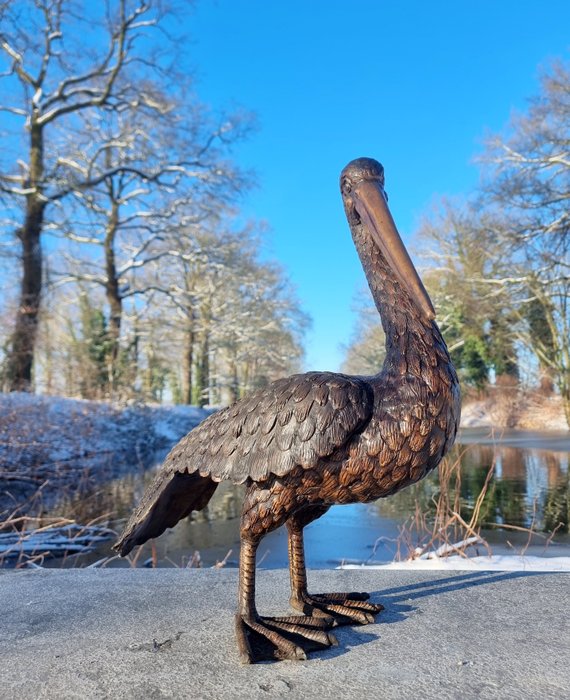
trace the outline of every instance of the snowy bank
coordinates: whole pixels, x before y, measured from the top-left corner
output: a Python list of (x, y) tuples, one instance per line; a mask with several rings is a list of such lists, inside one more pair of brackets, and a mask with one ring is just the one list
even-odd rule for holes
[(41, 489), (42, 508), (58, 494), (82, 493), (92, 481), (99, 482), (118, 477), (136, 468), (146, 468), (159, 459), (182, 437), (208, 415), (210, 411), (190, 406), (134, 405), (122, 407), (107, 403), (49, 396), (38, 396), (25, 393), (0, 394), (0, 482), (3, 486), (0, 492), (0, 512), (16, 509)]
[(570, 556), (550, 557), (514, 555), (497, 555), (464, 557), (457, 554), (445, 557), (418, 558), (413, 560), (397, 561), (381, 565), (358, 565), (348, 564), (338, 567), (344, 569), (358, 569), (388, 571), (393, 570), (416, 571), (497, 571), (540, 572), (570, 572)]

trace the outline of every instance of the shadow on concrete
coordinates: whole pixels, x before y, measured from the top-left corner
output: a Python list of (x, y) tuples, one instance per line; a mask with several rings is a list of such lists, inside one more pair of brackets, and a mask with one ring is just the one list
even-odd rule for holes
[[(519, 578), (552, 574), (554, 572), (529, 572), (519, 571), (511, 572), (489, 571), (474, 571), (430, 581), (424, 581), (412, 584), (370, 592), (370, 602), (381, 602), (386, 608), (377, 617), (376, 624), (391, 624), (402, 622), (411, 614), (419, 610), (411, 602), (417, 599), (445, 593)], [(334, 632), (339, 638), (339, 646), (331, 648), (321, 653), (321, 657), (333, 658), (341, 656), (352, 648), (380, 639), (381, 635), (368, 632), (363, 632), (361, 627), (351, 627), (335, 628)]]
[(497, 571), (475, 571), (431, 581), (426, 581), (399, 587), (386, 589), (371, 593), (371, 598), (378, 600), (387, 606), (404, 600), (408, 601), (420, 598), (473, 587), (503, 581), (532, 576), (540, 576), (549, 575), (554, 572), (520, 571), (505, 572)]

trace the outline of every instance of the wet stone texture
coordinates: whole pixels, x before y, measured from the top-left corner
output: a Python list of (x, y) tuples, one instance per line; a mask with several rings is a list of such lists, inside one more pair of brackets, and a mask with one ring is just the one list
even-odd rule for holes
[[(350, 590), (372, 592), (372, 600), (387, 606), (373, 625), (335, 629), (340, 646), (312, 655), (308, 661), (240, 666), (233, 631), (237, 581), (236, 570), (73, 570), (0, 573), (1, 628), (0, 641), (0, 698), (137, 698), (248, 698), (426, 698), (448, 699), (491, 698), (570, 698), (570, 580), (567, 574), (537, 574), (489, 572), (450, 573), (351, 570), (309, 572), (310, 589), (315, 592)], [(258, 572), (258, 605), (260, 613), (278, 615), (287, 613), (288, 577), (284, 569)]]

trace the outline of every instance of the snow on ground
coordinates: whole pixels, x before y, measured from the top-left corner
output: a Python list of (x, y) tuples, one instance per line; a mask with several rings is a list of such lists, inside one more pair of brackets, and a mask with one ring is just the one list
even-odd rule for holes
[(158, 440), (163, 442), (168, 445), (177, 443), (190, 429), (188, 426), (193, 427), (199, 423), (213, 411), (194, 406), (182, 405), (171, 406), (158, 405), (157, 406), (147, 407), (151, 410), (153, 430)]
[(24, 393), (0, 394), (0, 459), (13, 455), (15, 449), (21, 449), (17, 460), (24, 464), (35, 454), (53, 462), (69, 459), (95, 452), (130, 450), (134, 452), (160, 448), (178, 440), (208, 415), (210, 411), (191, 406), (172, 406), (135, 404), (123, 407), (103, 402), (48, 396), (40, 396)]
[[(487, 571), (570, 572), (570, 556), (537, 556), (526, 552), (515, 554), (492, 554), (485, 540), (478, 536), (471, 536), (459, 542), (453, 543), (444, 543), (436, 549), (427, 551), (417, 550), (415, 558), (376, 565), (361, 565), (347, 564), (340, 567), (347, 569), (362, 568), (384, 570), (388, 569), (413, 570)], [(477, 545), (486, 546), (489, 550), (489, 554), (468, 556), (469, 549)]]
[(396, 561), (381, 565), (360, 565), (348, 564), (338, 567), (344, 569), (357, 569), (364, 568), (368, 570), (411, 570), (485, 571), (514, 571), (537, 572), (570, 572), (570, 557), (566, 556), (556, 557), (542, 557), (531, 555), (527, 556), (519, 555), (498, 555), (463, 557), (458, 554), (445, 557), (421, 558), (403, 561)]
[(26, 393), (0, 394), (0, 484), (0, 513), (17, 509), (41, 488), (42, 506), (48, 505), (58, 494), (78, 492), (92, 480), (99, 482), (116, 477), (140, 467), (147, 467), (161, 457), (182, 437), (212, 411), (189, 406), (172, 406), (135, 404), (123, 407), (108, 403), (50, 396), (39, 396)]

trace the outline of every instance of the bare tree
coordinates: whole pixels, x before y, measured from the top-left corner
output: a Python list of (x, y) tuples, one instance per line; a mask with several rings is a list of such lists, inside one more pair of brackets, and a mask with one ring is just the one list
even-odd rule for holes
[[(179, 118), (175, 103), (158, 92), (147, 89), (147, 99), (152, 105), (150, 111), (140, 103), (134, 111), (128, 110), (104, 119), (83, 119), (73, 148), (70, 144), (69, 152), (74, 154), (70, 163), (80, 180), (89, 177), (101, 181), (86, 191), (79, 189), (73, 192), (60, 227), (68, 241), (75, 246), (66, 253), (66, 271), (59, 270), (55, 284), (79, 282), (100, 286), (104, 291), (108, 309), (110, 345), (109, 362), (109, 395), (116, 389), (124, 300), (145, 295), (162, 289), (158, 273), (151, 277), (142, 274), (149, 263), (169, 264), (164, 259), (192, 248), (192, 228), (240, 194), (246, 185), (246, 178), (222, 157), (232, 141), (246, 134), (250, 121), (241, 115), (215, 119), (203, 110), (193, 112), (197, 124)], [(189, 236), (174, 240), (171, 231), (189, 232)], [(94, 248), (94, 254), (86, 254), (85, 248)]]
[(492, 281), (512, 288), (519, 301), (518, 315), (527, 325), (522, 338), (537, 355), (540, 363), (555, 383), (562, 397), (567, 420), (570, 424), (570, 68), (561, 63), (557, 63), (543, 76), (541, 94), (531, 101), (527, 113), (514, 118), (506, 135), (491, 137), (483, 160), (491, 164), (486, 191), (499, 211), (502, 222), (502, 242), (512, 269), (508, 278)]
[[(169, 344), (180, 348), (181, 401), (201, 403), (230, 403), (256, 387), (299, 368), (302, 355), (301, 342), (308, 321), (282, 271), (273, 264), (259, 261), (260, 239), (252, 225), (232, 230), (231, 221), (203, 221), (191, 230), (178, 229), (171, 232), (172, 263), (160, 270), (161, 285), (176, 314), (169, 326)], [(166, 312), (163, 306), (163, 324)]]
[(483, 390), (493, 374), (496, 381), (516, 383), (518, 379), (517, 341), (520, 328), (513, 307), (517, 302), (511, 294), (511, 288), (497, 282), (509, 273), (509, 265), (505, 257), (501, 223), (496, 217), (468, 202), (459, 204), (444, 200), (440, 209), (424, 219), (417, 233), (425, 248), (421, 255), (429, 260), (430, 266), (424, 275), (426, 283), (438, 311), (438, 321), (446, 338), (455, 363), (464, 384)]
[[(43, 235), (51, 222), (46, 216), (72, 194), (84, 195), (95, 188), (108, 188), (121, 177), (150, 181), (175, 177), (174, 164), (157, 166), (149, 173), (142, 173), (134, 163), (110, 157), (118, 151), (112, 139), (107, 139), (98, 147), (96, 143), (84, 161), (79, 163), (67, 149), (66, 133), (79, 133), (81, 119), (113, 121), (115, 116), (141, 110), (160, 116), (165, 112), (164, 101), (156, 101), (152, 83), (160, 80), (164, 85), (173, 69), (172, 40), (164, 31), (161, 4), (152, 0), (112, 0), (91, 6), (88, 18), (72, 0), (39, 0), (34, 3), (13, 1), (0, 4), (0, 45), (5, 68), (1, 76), (6, 97), (0, 105), (10, 137), (0, 163), (0, 191), (6, 217), (12, 219), (21, 250), (22, 275), (19, 307), (4, 370), (5, 386), (10, 390), (30, 389), (37, 327), (42, 295)], [(107, 224), (110, 233), (114, 225), (112, 212)], [(109, 286), (109, 299), (114, 291)]]
[[(424, 279), (437, 308), (439, 321), (463, 381), (482, 389), (492, 374), (508, 383), (517, 381), (521, 359), (533, 352), (539, 364), (541, 388), (549, 392), (554, 384), (561, 396), (567, 420), (570, 424), (570, 67), (558, 62), (543, 76), (541, 94), (531, 101), (527, 113), (515, 116), (505, 134), (490, 137), (482, 160), (487, 164), (486, 181), (470, 204), (459, 206), (447, 203), (440, 212), (425, 219), (419, 231), (431, 267), (424, 273)], [(349, 347), (348, 362), (365, 362), (372, 356), (376, 340), (374, 328), (361, 323), (359, 335)]]
[(274, 264), (244, 261), (245, 265), (231, 281), (224, 291), (224, 305), (222, 309), (226, 322), (218, 326), (214, 338), (221, 351), (217, 369), (220, 384), (225, 388), (228, 402), (236, 401), (249, 391), (267, 384), (274, 379), (299, 370), (303, 354), (301, 341), (308, 324), (308, 318), (300, 309), (295, 294), (280, 268)]

